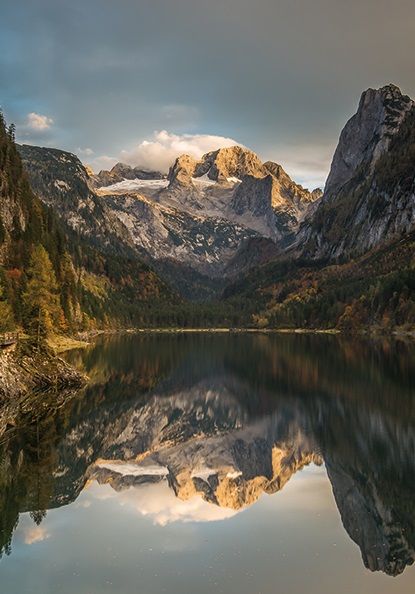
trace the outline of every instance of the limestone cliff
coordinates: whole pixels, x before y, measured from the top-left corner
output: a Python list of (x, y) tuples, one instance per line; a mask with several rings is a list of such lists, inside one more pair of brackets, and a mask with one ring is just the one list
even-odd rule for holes
[(371, 171), (381, 155), (387, 152), (392, 138), (396, 133), (408, 112), (412, 109), (414, 102), (400, 92), (399, 88), (392, 84), (378, 89), (368, 89), (361, 96), (357, 112), (346, 124), (341, 133), (338, 145), (333, 158), (329, 175), (326, 184), (324, 201), (333, 199), (340, 188), (354, 177), (360, 165), (364, 164), (367, 172)]
[(387, 242), (412, 229), (415, 223), (415, 176), (413, 170), (415, 151), (415, 103), (394, 85), (389, 85), (377, 90), (370, 89), (363, 93), (357, 112), (347, 123), (341, 134), (338, 146), (334, 155), (324, 194), (315, 212), (300, 231), (297, 239), (298, 251), (309, 257), (337, 257), (346, 254), (359, 254)]

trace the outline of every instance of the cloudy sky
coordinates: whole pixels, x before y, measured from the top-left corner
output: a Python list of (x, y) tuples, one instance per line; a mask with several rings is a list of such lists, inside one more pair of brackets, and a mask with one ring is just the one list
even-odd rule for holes
[(53, 146), (74, 152), (96, 168), (108, 167), (121, 158), (128, 163), (165, 167), (178, 151), (196, 154), (237, 143), (252, 149), (264, 160), (271, 159), (281, 164), (295, 180), (312, 187), (323, 184), (339, 134), (346, 120), (354, 113), (362, 90), (395, 82), (405, 93), (415, 97), (414, 57), (415, 53), (415, 2), (407, 0), (257, 0), (80, 0), (3, 0), (0, 28), (0, 102), (8, 122), (16, 123), (18, 142)]

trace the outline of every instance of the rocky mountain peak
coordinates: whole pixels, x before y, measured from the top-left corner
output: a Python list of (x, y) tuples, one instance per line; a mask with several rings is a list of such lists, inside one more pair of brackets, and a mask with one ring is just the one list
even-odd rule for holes
[(273, 188), (273, 206), (278, 206), (281, 202), (286, 201), (300, 208), (321, 198), (322, 194), (321, 190), (317, 189), (310, 193), (309, 191), (300, 185), (295, 183), (285, 171), (281, 165), (267, 160), (264, 164), (265, 170), (271, 175), (274, 181)]
[(415, 221), (413, 154), (415, 131), (415, 103), (394, 85), (388, 85), (378, 89), (368, 89), (362, 94), (356, 114), (347, 122), (342, 132), (333, 159), (323, 198), (298, 235), (299, 243), (307, 257), (338, 257), (348, 253), (360, 254), (391, 240), (412, 229)]
[(188, 186), (191, 182), (192, 178), (200, 178), (204, 176), (209, 180), (223, 184), (227, 184), (230, 180), (241, 179), (246, 175), (250, 175), (258, 178), (265, 177), (268, 173), (260, 160), (254, 152), (239, 146), (219, 149), (206, 154), (198, 161), (187, 155), (183, 155), (177, 158), (174, 164), (170, 169), (168, 178), (171, 184), (177, 182)]
[(407, 96), (402, 94), (399, 88), (392, 83), (379, 89), (369, 89), (362, 93), (357, 112), (346, 124), (341, 133), (338, 145), (334, 155), (325, 190), (325, 199), (331, 199), (338, 190), (353, 177), (360, 165), (364, 163), (373, 167), (379, 158), (388, 148), (391, 140), (408, 112), (414, 107), (414, 102)]
[(184, 185), (188, 185), (191, 184), (191, 179), (194, 175), (197, 166), (200, 162), (197, 161), (188, 155), (184, 154), (177, 158), (174, 164), (170, 168), (168, 176), (168, 179), (171, 185), (176, 183)]
[(235, 178), (240, 179), (247, 174), (256, 177), (264, 177), (267, 173), (261, 161), (255, 153), (239, 146), (232, 146), (234, 147), (224, 148), (205, 154), (202, 158), (203, 165), (200, 169), (200, 175), (207, 173), (209, 179), (219, 182), (225, 182), (230, 178)]

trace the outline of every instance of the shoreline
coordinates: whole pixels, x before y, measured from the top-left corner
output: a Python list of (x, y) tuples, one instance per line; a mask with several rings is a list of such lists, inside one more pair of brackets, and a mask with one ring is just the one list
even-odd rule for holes
[(392, 330), (388, 331), (376, 328), (370, 329), (359, 329), (347, 332), (336, 329), (330, 329), (288, 328), (239, 328), (235, 327), (229, 328), (222, 328), (218, 327), (208, 328), (183, 328), (179, 327), (169, 328), (133, 328), (106, 329), (95, 333), (89, 338), (106, 334), (127, 333), (226, 333), (250, 333), (273, 334), (320, 334), (342, 336), (359, 336), (392, 337), (408, 337), (415, 338), (415, 330)]
[(415, 330), (399, 330), (401, 329), (387, 331), (377, 328), (356, 330), (347, 332), (335, 329), (283, 328), (222, 328), (218, 327), (208, 328), (183, 328), (179, 327), (169, 328), (133, 328), (107, 329), (84, 334), (81, 340), (77, 339), (67, 340), (67, 348), (63, 348), (58, 352), (62, 352), (78, 348), (84, 348), (91, 344), (95, 338), (106, 335), (123, 334), (230, 334), (292, 334), (303, 335), (307, 334), (352, 337), (403, 339), (415, 339)]
[(415, 337), (415, 331), (396, 330), (387, 332), (376, 329), (351, 332), (342, 332), (335, 329), (273, 328), (127, 328), (96, 330), (73, 337), (52, 336), (49, 346), (50, 352), (41, 352), (28, 349), (24, 342), (0, 350), (0, 409), (2, 413), (0, 420), (4, 416), (7, 422), (13, 424), (12, 420), (19, 408), (37, 409), (45, 399), (57, 405), (66, 394), (74, 394), (87, 385), (89, 378), (59, 356), (62, 353), (77, 349), (84, 349), (93, 345), (96, 338), (119, 334), (150, 335), (177, 335), (181, 334), (222, 335), (303, 335), (309, 334), (378, 340), (385, 339), (412, 342)]

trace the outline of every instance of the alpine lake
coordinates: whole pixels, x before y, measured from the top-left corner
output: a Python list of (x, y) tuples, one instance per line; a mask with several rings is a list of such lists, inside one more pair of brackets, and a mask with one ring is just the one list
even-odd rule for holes
[(157, 594), (161, 593), (310, 594), (407, 594), (415, 591), (415, 415), (415, 343), (410, 341), (307, 334), (226, 333), (126, 333), (100, 337), (84, 350), (67, 352), (65, 358), (88, 375), (91, 382), (77, 394), (59, 396), (59, 406), (40, 405), (36, 414), (22, 411), (15, 423), (7, 426), (0, 439), (0, 593), (4, 594)]

